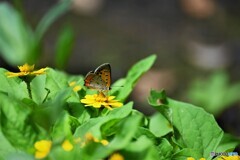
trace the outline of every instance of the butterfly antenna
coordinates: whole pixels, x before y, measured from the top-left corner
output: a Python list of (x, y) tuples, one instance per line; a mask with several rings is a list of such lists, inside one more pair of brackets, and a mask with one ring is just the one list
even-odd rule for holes
[(125, 87), (123, 86), (111, 86), (114, 87)]

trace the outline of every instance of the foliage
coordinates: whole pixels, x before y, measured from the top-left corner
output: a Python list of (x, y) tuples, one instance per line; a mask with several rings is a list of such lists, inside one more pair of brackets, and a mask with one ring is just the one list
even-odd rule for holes
[(229, 79), (226, 72), (217, 72), (207, 79), (205, 80), (198, 80), (194, 81), (190, 88), (188, 92), (188, 96), (191, 101), (192, 102), (197, 104), (201, 106), (205, 109), (210, 113), (216, 115), (220, 114), (223, 110), (238, 102), (239, 102), (240, 98), (238, 94), (240, 89), (240, 83), (231, 84), (229, 83)]
[[(0, 54), (5, 61), (11, 65), (19, 65), (27, 62), (30, 63), (39, 63), (42, 52), (42, 40), (44, 35), (49, 27), (53, 24), (56, 19), (66, 12), (70, 9), (71, 0), (63, 0), (56, 5), (47, 12), (40, 21), (38, 25), (36, 26), (36, 30), (33, 30), (23, 19), (21, 14), (16, 10), (12, 6), (5, 2), (1, 2), (0, 5)], [(57, 67), (63, 68), (68, 58), (70, 53), (73, 46), (73, 40), (74, 38), (72, 29), (69, 26), (68, 28), (64, 28), (59, 37), (58, 42), (56, 46), (56, 54), (61, 56), (66, 59), (62, 66), (60, 66), (63, 60), (57, 56), (55, 62)]]
[[(126, 77), (114, 83), (124, 85), (124, 88), (115, 88), (111, 93), (124, 103), (122, 107), (111, 110), (104, 108), (85, 107), (80, 101), (85, 95), (89, 93), (88, 89), (83, 86), (83, 75), (72, 76), (62, 72), (49, 68), (46, 74), (34, 77), (30, 83), (32, 98), (29, 98), (26, 82), (19, 77), (9, 78), (5, 75), (7, 70), (0, 68), (0, 80), (1, 84), (0, 93), (0, 159), (12, 160), (13, 159), (23, 159), (32, 160), (36, 151), (34, 147), (35, 142), (42, 140), (50, 140), (52, 143), (49, 153), (46, 151), (46, 159), (81, 159), (86, 160), (107, 159), (115, 153), (120, 154), (124, 159), (153, 160), (185, 160), (189, 157), (211, 159), (210, 152), (214, 151), (219, 152), (231, 151), (239, 144), (239, 140), (230, 135), (225, 134), (216, 122), (213, 116), (202, 109), (196, 106), (171, 99), (167, 97), (165, 91), (159, 91), (151, 90), (148, 100), (150, 106), (156, 109), (157, 113), (149, 117), (138, 111), (133, 109), (134, 103), (125, 101), (128, 96), (143, 73), (150, 69), (156, 58), (155, 54), (142, 60), (133, 66), (129, 71)], [(74, 148), (69, 151), (64, 150), (62, 146), (67, 139)], [(75, 92), (69, 84), (72, 81), (81, 86), (81, 90)]]

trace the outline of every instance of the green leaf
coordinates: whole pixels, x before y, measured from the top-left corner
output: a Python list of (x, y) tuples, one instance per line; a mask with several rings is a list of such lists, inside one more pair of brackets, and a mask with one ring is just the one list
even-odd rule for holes
[(157, 104), (158, 96), (160, 100), (165, 96), (160, 93), (152, 90), (150, 101), (159, 112), (162, 113), (161, 107), (165, 107), (167, 106), (172, 109), (172, 114), (169, 114), (169, 116), (172, 120), (172, 124), (174, 129), (174, 138), (181, 149), (182, 148), (187, 148), (195, 150), (199, 153), (205, 158), (210, 156), (209, 152), (216, 150), (223, 136), (223, 132), (217, 123), (212, 115), (206, 112), (201, 108), (193, 105), (177, 101), (168, 98), (163, 101), (164, 104), (161, 103)]
[(112, 140), (108, 146), (109, 147), (115, 150), (118, 150), (123, 148), (127, 146), (130, 141), (131, 141), (137, 130), (140, 124), (142, 117), (143, 116), (137, 115), (133, 115), (128, 117), (122, 122), (122, 125), (118, 128), (120, 128), (116, 134), (113, 140)]
[(32, 97), (34, 101), (38, 104), (44, 103), (43, 102), (47, 95), (48, 97), (48, 92), (45, 87), (46, 83), (46, 75), (41, 75), (37, 76), (32, 80), (30, 85), (31, 89)]
[(240, 139), (233, 136), (229, 134), (227, 134), (225, 133), (221, 141), (219, 146), (217, 147), (216, 152), (220, 153), (221, 151), (221, 153), (224, 152), (232, 152), (239, 144), (240, 146)]
[(129, 143), (121, 153), (122, 153), (125, 159), (129, 159), (146, 160), (157, 160), (159, 159), (158, 154), (156, 148), (152, 142), (145, 136), (141, 136), (141, 137), (136, 140), (136, 141)]
[[(204, 158), (206, 157), (203, 157), (201, 153), (196, 149), (185, 148), (183, 149), (178, 152), (174, 154), (173, 155), (171, 160), (186, 160), (188, 157), (192, 157), (196, 159)], [(210, 155), (209, 153), (208, 157)]]
[(136, 136), (135, 134), (136, 138), (138, 138), (144, 135), (144, 136), (148, 137), (151, 141), (155, 142), (156, 141), (156, 137), (155, 136), (148, 128), (140, 127), (139, 126), (137, 133), (136, 131)]
[(111, 152), (111, 148), (104, 146), (100, 143), (91, 142), (89, 143), (83, 148), (79, 151), (77, 151), (81, 153), (80, 154), (81, 159), (86, 160), (94, 160), (103, 159), (107, 157)]
[(65, 88), (68, 88), (69, 86), (68, 82), (68, 78), (66, 74), (63, 72), (62, 72), (49, 68), (47, 72), (46, 83), (46, 88), (51, 91), (50, 92), (48, 96), (48, 99), (54, 98), (59, 91)]
[(64, 69), (66, 67), (67, 63), (72, 51), (74, 42), (74, 35), (73, 30), (70, 26), (66, 26), (61, 32), (57, 41), (56, 48), (55, 62), (55, 66), (59, 69)]
[(80, 156), (83, 160), (85, 159), (84, 156), (81, 151), (82, 151), (82, 148), (79, 147), (81, 146), (75, 145), (72, 143), (73, 145), (73, 149), (71, 151), (67, 151), (63, 150), (63, 148), (59, 145), (53, 148), (50, 153), (48, 157), (50, 158), (48, 159), (63, 160), (67, 159), (70, 160), (74, 160), (79, 158)]
[(20, 151), (13, 153), (12, 153), (5, 157), (4, 160), (35, 160), (33, 156), (31, 155), (29, 155), (23, 152), (18, 152)]
[(82, 138), (84, 137), (86, 133), (90, 132), (94, 137), (99, 138), (101, 137), (101, 133), (100, 129), (102, 125), (110, 121), (115, 119), (119, 119), (119, 120), (129, 115), (132, 109), (132, 107), (133, 103), (129, 103), (119, 108), (114, 109), (106, 116), (102, 117), (92, 118), (87, 122), (83, 124), (77, 128), (75, 133), (74, 134), (75, 137), (79, 137)]
[(29, 98), (27, 88), (26, 83), (17, 77), (9, 78), (6, 75), (7, 70), (0, 68), (0, 83), (2, 84), (0, 90), (1, 92), (5, 93), (10, 97), (17, 98), (15, 99), (22, 100), (24, 98)]
[(235, 103), (240, 101), (240, 97), (238, 95), (240, 88), (240, 83), (232, 84), (229, 83), (229, 78), (226, 72), (217, 72), (210, 77), (206, 80), (198, 80), (194, 81), (190, 88), (188, 92), (189, 99), (191, 99), (192, 103), (198, 104), (204, 108), (209, 112), (215, 115), (216, 115), (220, 114), (223, 110)]
[(156, 59), (156, 55), (152, 55), (140, 61), (133, 66), (129, 71), (125, 79), (126, 79), (125, 83), (123, 87), (119, 89), (119, 92), (117, 93), (117, 97), (116, 99), (123, 101), (129, 96), (137, 82), (138, 79), (146, 72), (151, 68), (153, 64)]
[(195, 149), (201, 153), (203, 158), (204, 156), (205, 158), (210, 156), (209, 152), (216, 150), (216, 149), (220, 142), (223, 136), (223, 132), (217, 123), (212, 115), (206, 112), (201, 108), (193, 105), (169, 99), (168, 100), (168, 104), (173, 110), (173, 124), (176, 129), (175, 133), (175, 137), (178, 143), (181, 147)]
[(159, 156), (159, 159), (164, 160), (172, 160), (173, 148), (173, 147), (167, 139), (163, 138), (160, 143), (157, 147)]
[(161, 137), (173, 131), (172, 125), (169, 122), (162, 114), (158, 113), (156, 114), (151, 117), (150, 116), (149, 126), (149, 130), (157, 137)]
[(1, 118), (0, 116), (1, 127), (1, 131), (11, 144), (13, 146), (18, 148), (19, 149), (24, 149), (24, 150), (32, 146), (35, 141), (37, 137), (42, 135), (34, 123), (32, 123), (30, 116), (32, 110), (32, 106), (28, 106), (29, 103), (25, 104), (24, 101), (20, 101), (13, 98), (9, 98), (4, 94), (0, 94)]
[(72, 92), (73, 91), (69, 88), (65, 89), (63, 89), (57, 93), (55, 97), (54, 98), (47, 101), (43, 104), (34, 110), (33, 116), (33, 120), (37, 123), (42, 127), (48, 130), (52, 127), (60, 116), (66, 105), (66, 101), (70, 96)]
[(46, 31), (55, 20), (63, 14), (70, 8), (71, 4), (71, 0), (63, 0), (61, 1), (47, 12), (41, 20), (38, 25), (36, 29), (36, 36), (39, 41), (43, 36)]
[(36, 44), (35, 38), (32, 31), (23, 21), (19, 13), (14, 9), (7, 3), (2, 2), (0, 5), (0, 53), (5, 60), (10, 64), (15, 66), (21, 64), (34, 60), (30, 59), (38, 52), (34, 52), (37, 45)]
[[(1, 141), (0, 146), (0, 159), (12, 152), (13, 152), (17, 151), (15, 149), (4, 135), (1, 130), (0, 128), (0, 143)], [(1, 114), (0, 116), (1, 118)]]
[(67, 109), (71, 116), (73, 116), (77, 118), (79, 123), (82, 124), (86, 122), (91, 118), (91, 114), (89, 112), (87, 107), (86, 107), (81, 103), (80, 102), (80, 98), (79, 98), (75, 96), (71, 96), (68, 100), (68, 105)]
[(155, 90), (152, 89), (150, 93), (150, 96), (148, 98), (148, 103), (158, 111), (171, 123), (172, 123), (172, 109), (168, 106), (164, 104), (167, 104), (167, 99), (165, 91), (163, 90), (159, 92)]
[(72, 129), (71, 124), (74, 120), (65, 112), (62, 112), (61, 114), (54, 124), (51, 135), (52, 139), (55, 141), (61, 140), (67, 137), (71, 137), (72, 133)]

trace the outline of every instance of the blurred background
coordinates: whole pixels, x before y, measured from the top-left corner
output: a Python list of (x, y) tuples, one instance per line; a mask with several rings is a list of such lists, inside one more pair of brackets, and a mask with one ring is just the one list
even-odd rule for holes
[(151, 88), (159, 90), (165, 89), (168, 96), (181, 101), (189, 102), (202, 107), (210, 113), (214, 114), (220, 126), (227, 132), (240, 137), (240, 52), (240, 1), (236, 0), (229, 1), (225, 0), (149, 0), (64, 0), (60, 1), (54, 0), (43, 0), (39, 1), (25, 0), (0, 0), (0, 66), (16, 72), (16, 65), (21, 65), (26, 62), (33, 63), (38, 67), (43, 67), (47, 66), (63, 70), (71, 74), (80, 74), (85, 75), (88, 71), (93, 70), (101, 64), (107, 62), (111, 64), (113, 81), (125, 76), (129, 68), (139, 60), (153, 53), (159, 56), (153, 68), (141, 78), (129, 100), (135, 100), (135, 108), (149, 115), (153, 114), (154, 110), (148, 106), (147, 99)]

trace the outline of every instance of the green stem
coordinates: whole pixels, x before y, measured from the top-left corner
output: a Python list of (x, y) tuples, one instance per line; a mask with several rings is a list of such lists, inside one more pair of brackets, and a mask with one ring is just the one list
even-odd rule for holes
[(32, 99), (32, 95), (31, 88), (30, 84), (32, 80), (35, 76), (22, 76), (24, 77), (19, 77), (26, 83), (27, 87), (28, 93), (30, 99)]
[(29, 98), (32, 99), (32, 94), (30, 84), (30, 82), (25, 81), (27, 85), (28, 95), (29, 93)]
[(50, 92), (51, 91), (47, 88), (44, 89), (48, 92), (47, 93), (42, 103), (44, 103), (47, 99)]

